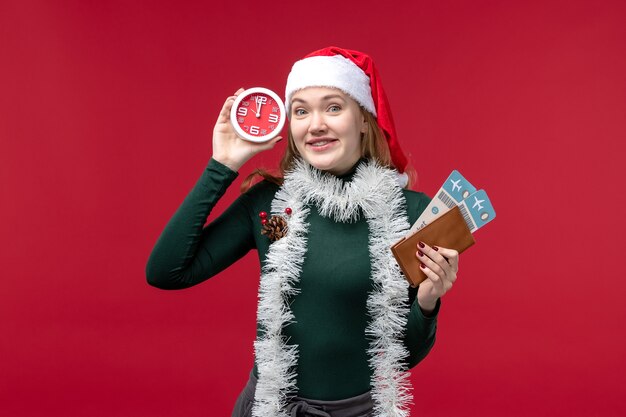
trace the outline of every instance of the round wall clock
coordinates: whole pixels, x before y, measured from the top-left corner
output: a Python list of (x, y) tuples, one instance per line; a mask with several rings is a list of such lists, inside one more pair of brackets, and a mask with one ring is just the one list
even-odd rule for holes
[(260, 87), (256, 87), (245, 90), (238, 95), (231, 109), (230, 120), (236, 132), (241, 138), (254, 142), (265, 142), (277, 136), (280, 132), (285, 124), (286, 116), (285, 106), (279, 96), (271, 90)]

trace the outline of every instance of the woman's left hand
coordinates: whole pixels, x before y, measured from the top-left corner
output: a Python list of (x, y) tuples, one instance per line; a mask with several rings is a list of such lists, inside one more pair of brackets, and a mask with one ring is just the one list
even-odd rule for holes
[(417, 295), (417, 300), (421, 309), (427, 314), (433, 312), (436, 306), (437, 300), (450, 290), (457, 278), (459, 257), (459, 253), (455, 250), (446, 248), (436, 247), (431, 247), (420, 241), (417, 248), (416, 257), (421, 263), (422, 270), (428, 278), (420, 284)]

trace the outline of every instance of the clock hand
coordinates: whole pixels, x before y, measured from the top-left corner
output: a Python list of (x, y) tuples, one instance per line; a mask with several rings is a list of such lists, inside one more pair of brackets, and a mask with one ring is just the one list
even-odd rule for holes
[(262, 105), (258, 96), (255, 98), (256, 110), (256, 117), (259, 118), (260, 118), (261, 107)]
[(258, 111), (258, 104), (256, 98), (254, 99), (255, 107), (255, 115)]
[(260, 118), (261, 114), (261, 108), (263, 104), (261, 100), (259, 99), (257, 100), (259, 100), (258, 104), (256, 117), (259, 118)]

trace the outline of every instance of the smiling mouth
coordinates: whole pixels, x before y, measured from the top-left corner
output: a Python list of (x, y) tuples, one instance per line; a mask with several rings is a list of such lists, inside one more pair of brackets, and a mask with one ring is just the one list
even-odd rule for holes
[(308, 145), (312, 147), (316, 147), (320, 148), (324, 146), (337, 141), (336, 139), (326, 138), (318, 138), (320, 139), (315, 139), (307, 142), (307, 146)]

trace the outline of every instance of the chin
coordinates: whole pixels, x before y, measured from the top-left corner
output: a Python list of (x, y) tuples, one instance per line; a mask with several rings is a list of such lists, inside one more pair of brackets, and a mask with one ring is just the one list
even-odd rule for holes
[(309, 163), (312, 166), (320, 170), (325, 171), (332, 171), (337, 168), (337, 162), (333, 159), (325, 158), (317, 156), (310, 157), (306, 156), (308, 157), (304, 157), (305, 161)]

